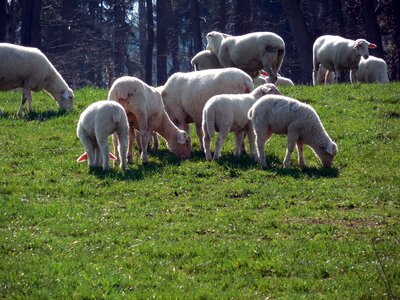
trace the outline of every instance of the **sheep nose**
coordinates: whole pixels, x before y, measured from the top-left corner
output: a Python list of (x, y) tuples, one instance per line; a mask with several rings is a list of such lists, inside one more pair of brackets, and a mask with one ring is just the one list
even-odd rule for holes
[(367, 55), (362, 56), (364, 57), (364, 59), (368, 59), (369, 57), (368, 53)]

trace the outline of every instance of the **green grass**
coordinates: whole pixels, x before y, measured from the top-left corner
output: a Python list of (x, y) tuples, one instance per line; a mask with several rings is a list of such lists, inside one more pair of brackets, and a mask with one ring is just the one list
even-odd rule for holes
[(306, 168), (300, 169), (293, 154), (292, 169), (286, 170), (281, 167), (285, 153), (286, 137), (274, 136), (265, 148), (270, 167), (262, 169), (247, 156), (237, 159), (233, 155), (234, 144), (231, 136), (226, 143), (219, 162), (205, 162), (195, 134), (191, 133), (194, 151), (191, 160), (179, 161), (161, 144), (159, 153), (151, 151), (149, 165), (142, 166), (136, 149), (135, 162), (125, 174), (115, 167), (107, 174), (97, 171), (89, 172), (87, 165), (74, 162), (84, 150), (75, 133), (78, 116), (89, 103), (106, 98), (107, 91), (89, 88), (76, 91), (75, 110), (71, 113), (58, 112), (55, 101), (44, 93), (33, 94), (33, 112), (20, 121), (16, 116), (21, 95), (16, 92), (0, 93), (0, 269), (0, 298), (59, 299), (82, 298), (158, 298), (219, 299), (223, 298), (272, 299), (282, 298), (297, 299), (380, 299), (400, 297), (400, 154), (400, 83), (391, 83), (386, 85), (337, 85), (314, 87), (298, 86), (281, 90), (286, 94), (311, 104), (317, 111), (326, 129), (340, 149), (331, 169), (324, 169), (309, 148), (305, 149)]

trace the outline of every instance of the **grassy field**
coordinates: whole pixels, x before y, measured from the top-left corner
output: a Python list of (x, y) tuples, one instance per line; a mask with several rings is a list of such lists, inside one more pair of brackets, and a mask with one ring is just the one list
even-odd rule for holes
[(305, 151), (307, 168), (299, 168), (294, 152), (291, 169), (285, 170), (281, 166), (285, 153), (286, 137), (274, 136), (265, 148), (270, 167), (262, 169), (247, 156), (237, 159), (233, 155), (234, 144), (231, 136), (225, 145), (219, 162), (207, 162), (199, 149), (199, 143), (193, 131), (193, 158), (180, 162), (161, 144), (159, 153), (151, 151), (149, 165), (142, 166), (136, 149), (135, 162), (125, 174), (115, 167), (108, 174), (88, 171), (87, 165), (74, 162), (84, 150), (75, 133), (78, 116), (89, 103), (106, 98), (107, 91), (89, 88), (76, 91), (75, 110), (71, 113), (58, 112), (55, 101), (44, 93), (33, 94), (33, 112), (21, 120), (16, 118), (21, 93), (10, 92), (0, 94), (0, 298), (59, 299), (82, 298), (162, 298), (219, 299), (223, 298), (272, 299), (286, 298), (295, 299), (394, 299), (400, 297), (400, 82), (384, 85), (342, 85), (313, 87), (299, 86), (282, 90), (285, 94), (309, 103), (315, 108), (331, 138), (337, 142), (339, 151), (331, 169), (324, 169), (308, 147)]

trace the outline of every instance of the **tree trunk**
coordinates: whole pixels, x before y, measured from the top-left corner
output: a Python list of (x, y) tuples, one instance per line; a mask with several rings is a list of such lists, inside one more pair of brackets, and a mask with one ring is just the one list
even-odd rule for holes
[(361, 0), (361, 7), (362, 15), (366, 31), (368, 41), (373, 43), (379, 46), (375, 49), (370, 50), (370, 53), (381, 58), (384, 58), (384, 53), (382, 45), (382, 39), (380, 30), (379, 26), (377, 22), (377, 17), (375, 12), (374, 1), (372, 0)]
[(71, 48), (72, 39), (72, 35), (71, 26), (73, 22), (72, 17), (73, 19), (73, 1), (71, 0), (63, 0), (62, 3), (63, 10), (62, 11), (63, 24), (62, 31), (62, 49), (65, 51)]
[(282, 5), (289, 22), (289, 23), (297, 49), (298, 57), (299, 57), (301, 74), (301, 83), (310, 83), (312, 78), (312, 46), (314, 41), (308, 31), (303, 14), (300, 8), (298, 0), (282, 0)]
[(191, 0), (191, 17), (193, 34), (194, 46), (193, 51), (194, 49), (194, 53), (198, 53), (198, 52), (202, 51), (202, 39), (200, 26), (199, 7), (198, 0)]
[(21, 37), (21, 45), (32, 46), (40, 48), (41, 44), (41, 23), (40, 21), (42, 0), (22, 0), (22, 14)]
[(6, 10), (7, 0), (0, 0), (0, 42), (5, 42), (6, 38)]
[(227, 31), (227, 9), (226, 0), (221, 0), (217, 2), (217, 15), (216, 22), (215, 26), (216, 30), (224, 33)]
[(141, 67), (142, 65), (141, 71), (142, 79), (144, 76), (144, 70), (146, 55), (146, 13), (145, 0), (139, 0), (138, 2), (139, 22), (139, 51), (140, 61)]
[(157, 46), (157, 84), (158, 86), (162, 85), (166, 82), (167, 78), (167, 64), (166, 66), (168, 50), (167, 43), (168, 45), (167, 38), (167, 28), (168, 26), (167, 21), (168, 21), (167, 17), (166, 4), (165, 0), (157, 0), (157, 7), (156, 5), (157, 13), (157, 40), (156, 38)]
[(235, 14), (234, 27), (235, 35), (242, 35), (251, 32), (251, 10), (250, 1), (248, 0), (235, 0)]
[(118, 78), (124, 75), (124, 64), (126, 61), (126, 51), (125, 46), (127, 33), (125, 19), (125, 10), (126, 12), (124, 1), (116, 1), (116, 3), (114, 6), (114, 53), (114, 77)]
[(152, 85), (152, 61), (154, 41), (154, 35), (153, 14), (153, 7), (152, 0), (146, 0), (147, 18), (147, 39), (146, 56), (145, 77), (145, 82), (150, 85)]
[(170, 12), (171, 25), (169, 28), (169, 33), (168, 35), (170, 44), (170, 48), (172, 59), (172, 73), (176, 73), (180, 70), (179, 53), (179, 36), (180, 30), (179, 32), (180, 25), (179, 27), (178, 6), (178, 1), (176, 0), (172, 0), (171, 3), (171, 14)]

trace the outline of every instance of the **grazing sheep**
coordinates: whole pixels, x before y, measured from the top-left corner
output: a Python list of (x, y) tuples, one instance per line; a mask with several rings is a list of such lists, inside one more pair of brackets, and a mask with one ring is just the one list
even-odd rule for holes
[(213, 31), (207, 34), (207, 49), (216, 54), (220, 63), (224, 67), (236, 67), (248, 73), (253, 72), (254, 74), (264, 68), (270, 75), (272, 84), (276, 81), (278, 72), (281, 67), (285, 52), (285, 44), (282, 38), (277, 34), (270, 32), (256, 32), (238, 36), (230, 36), (226, 37), (220, 32)]
[(191, 63), (194, 69), (194, 71), (197, 71), (209, 69), (222, 68), (222, 67), (217, 57), (214, 53), (209, 50), (203, 50), (198, 53), (192, 58)]
[(358, 69), (351, 71), (350, 76), (352, 78), (352, 82), (379, 83), (388, 83), (389, 81), (387, 68), (387, 64), (383, 59), (370, 55), (368, 59), (361, 58)]
[(256, 137), (256, 144), (258, 157), (258, 161), (262, 166), (266, 166), (264, 149), (266, 141), (271, 137), (273, 133), (287, 135), (288, 137), (288, 144), (285, 158), (282, 165), (287, 169), (290, 165), (290, 158), (294, 148), (297, 145), (299, 165), (304, 166), (305, 164), (303, 154), (303, 144), (309, 144), (321, 161), (324, 167), (330, 167), (337, 152), (337, 145), (330, 139), (323, 126), (318, 115), (312, 107), (297, 100), (285, 96), (267, 95), (257, 101), (250, 109), (248, 113), (248, 117), (253, 123), (254, 132)]
[(24, 104), (28, 99), (28, 110), (32, 113), (32, 98), (31, 91), (39, 92), (43, 89), (49, 93), (54, 98), (61, 109), (72, 110), (73, 106), (73, 92), (68, 86), (64, 80), (48, 59), (39, 49), (35, 48), (21, 46), (5, 43), (0, 43), (0, 90), (5, 91), (17, 88), (23, 88), (23, 94), (17, 116), (22, 117)]
[(317, 84), (330, 84), (334, 83), (334, 81), (335, 73), (326, 69), (325, 67), (320, 64), (318, 69), (317, 76)]
[[(145, 165), (148, 161), (147, 148), (153, 131), (159, 133), (162, 137), (166, 139), (168, 147), (175, 155), (182, 159), (190, 158), (191, 152), (191, 143), (189, 135), (184, 131), (177, 128), (171, 121), (164, 108), (160, 93), (154, 88), (146, 84), (139, 79), (134, 77), (124, 76), (115, 80), (108, 94), (108, 99), (119, 102), (124, 108), (128, 116), (128, 120), (131, 126), (140, 131), (141, 160)], [(128, 158), (132, 159), (132, 152), (129, 152)], [(116, 146), (115, 139), (113, 139), (115, 148)], [(129, 151), (132, 151), (131, 146)], [(118, 158), (118, 153), (116, 152)]]
[(172, 75), (163, 86), (161, 94), (164, 102), (165, 108), (172, 121), (181, 129), (188, 131), (188, 124), (192, 122), (196, 124), (196, 131), (199, 138), (201, 150), (203, 150), (201, 123), (202, 125), (202, 113), (205, 103), (213, 96), (220, 94), (234, 94), (247, 93), (253, 91), (253, 84), (250, 76), (238, 69), (234, 68), (225, 68), (221, 69), (213, 69), (184, 73), (179, 72)]
[(252, 125), (247, 116), (248, 111), (251, 107), (258, 99), (267, 94), (273, 94), (282, 95), (274, 84), (268, 83), (254, 89), (250, 94), (226, 94), (213, 96), (205, 105), (203, 111), (203, 118), (202, 125), (204, 137), (203, 141), (206, 159), (211, 160), (210, 142), (216, 131), (220, 131), (216, 142), (213, 160), (219, 159), (223, 144), (228, 135), (232, 130), (235, 134), (236, 144), (235, 156), (239, 157), (242, 153), (243, 147), (244, 134), (246, 133), (249, 139), (250, 153), (253, 157), (255, 155), (254, 146), (254, 135)]
[[(102, 101), (94, 102), (85, 109), (80, 116), (77, 128), (77, 134), (86, 151), (89, 168), (102, 166), (104, 171), (109, 170), (109, 149), (108, 138), (111, 134), (115, 133), (119, 141), (119, 152), (121, 155), (121, 169), (126, 170), (126, 159), (128, 142), (129, 130), (128, 120), (124, 108), (118, 103), (105, 100)], [(83, 161), (86, 155), (84, 154), (77, 161)]]
[(316, 39), (313, 45), (313, 85), (318, 85), (317, 74), (321, 63), (327, 70), (335, 72), (335, 83), (342, 83), (342, 71), (357, 69), (362, 55), (366, 60), (369, 55), (369, 48), (372, 49), (377, 47), (376, 45), (369, 42), (364, 39), (350, 40), (339, 36), (323, 35)]
[[(271, 80), (269, 76), (268, 75), (266, 76), (262, 74), (259, 75), (259, 76), (253, 79), (254, 88), (255, 87), (257, 87), (266, 83), (271, 83)], [(276, 79), (275, 85), (278, 86), (294, 86), (294, 84), (292, 80), (288, 78), (284, 77), (283, 77), (278, 74), (277, 81)]]

